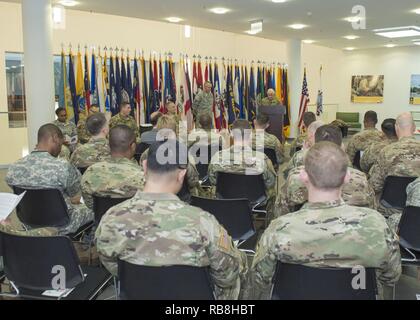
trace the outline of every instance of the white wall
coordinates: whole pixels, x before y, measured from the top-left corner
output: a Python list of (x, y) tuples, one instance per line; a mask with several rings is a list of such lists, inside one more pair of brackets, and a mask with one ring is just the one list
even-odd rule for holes
[[(135, 49), (145, 51), (146, 55), (153, 51), (164, 53), (170, 50), (173, 54), (176, 60), (180, 53), (187, 53), (190, 57), (194, 54), (199, 54), (203, 57), (207, 56), (233, 58), (246, 61), (259, 60), (270, 62), (274, 61), (287, 63), (285, 43), (250, 36), (199, 28), (193, 28), (192, 37), (188, 39), (184, 38), (183, 27), (175, 24), (77, 11), (66, 10), (66, 30), (54, 30), (53, 39), (54, 54), (60, 54), (62, 44), (72, 43), (75, 51), (78, 44), (92, 46), (128, 48), (133, 53)], [(302, 62), (306, 63), (308, 68), (308, 81), (311, 98), (311, 102), (315, 104), (319, 81), (319, 67), (322, 63), (324, 69), (323, 76), (324, 104), (337, 104), (341, 102), (341, 96), (338, 92), (337, 74), (342, 65), (343, 52), (313, 45), (303, 45), (302, 54)], [(0, 112), (7, 112), (7, 105), (4, 58), (4, 51), (23, 52), (21, 20), (21, 9), (19, 4), (0, 2)], [(11, 163), (22, 156), (22, 151), (27, 145), (26, 129), (8, 129), (7, 116), (0, 116), (0, 150), (8, 150), (0, 154), (0, 165)]]

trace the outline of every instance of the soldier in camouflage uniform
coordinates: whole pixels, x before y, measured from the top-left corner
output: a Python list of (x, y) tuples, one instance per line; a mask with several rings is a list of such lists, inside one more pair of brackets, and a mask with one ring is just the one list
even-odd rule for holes
[[(172, 116), (163, 115), (165, 116), (160, 117), (158, 121), (157, 128), (158, 132), (156, 137), (157, 141), (162, 141), (166, 139), (173, 140), (177, 140), (176, 127), (176, 123)], [(200, 185), (199, 174), (196, 168), (194, 158), (189, 155), (188, 158), (187, 173), (186, 177), (189, 191), (190, 191), (191, 195), (203, 195), (204, 193)], [(148, 155), (148, 149), (142, 155), (140, 159), (140, 164), (147, 159)]]
[(366, 129), (358, 133), (353, 136), (348, 143), (346, 151), (350, 160), (353, 164), (357, 151), (365, 152), (369, 146), (377, 142), (383, 142), (384, 138), (383, 134), (375, 128), (378, 121), (376, 112), (372, 111), (367, 111), (364, 117), (364, 128)]
[(416, 180), (409, 185), (408, 184), (407, 191), (407, 206), (411, 206), (420, 207), (420, 178), (417, 178)]
[(267, 97), (266, 97), (262, 99), (260, 104), (263, 106), (276, 106), (281, 104), (277, 97), (276, 98), (276, 93), (274, 89), (270, 88), (267, 92)]
[(269, 219), (272, 217), (274, 204), (276, 196), (276, 182), (277, 178), (276, 173), (271, 162), (265, 154), (258, 151), (254, 151), (251, 147), (252, 143), (252, 139), (251, 135), (252, 131), (248, 121), (244, 120), (236, 120), (232, 126), (234, 137), (234, 145), (228, 149), (224, 149), (213, 156), (209, 165), (208, 174), (210, 183), (215, 187), (217, 184), (217, 176), (218, 172), (252, 175), (263, 175), (267, 200), (267, 210)]
[(73, 154), (72, 154), (70, 162), (78, 168), (86, 168), (98, 162), (104, 161), (110, 158), (110, 150), (108, 141), (107, 137), (109, 132), (109, 127), (107, 119), (103, 113), (98, 113), (93, 115), (89, 116), (87, 123), (87, 127), (92, 137), (87, 144), (81, 145), (78, 146)]
[(133, 197), (136, 192), (143, 189), (144, 185), (144, 175), (138, 164), (131, 161), (136, 150), (135, 135), (133, 131), (126, 126), (120, 125), (111, 129), (109, 137), (112, 157), (102, 162), (97, 163), (88, 168), (82, 178), (82, 193), (87, 207), (93, 209), (93, 195), (103, 197), (126, 198)]
[(67, 113), (65, 108), (58, 108), (56, 111), (57, 120), (52, 123), (59, 128), (63, 134), (65, 139), (64, 140), (62, 150), (59, 156), (61, 158), (68, 160), (70, 159), (71, 152), (75, 150), (76, 144), (71, 144), (69, 140), (70, 139), (75, 136), (77, 136), (77, 129), (74, 123), (67, 120)]
[(123, 102), (120, 107), (120, 113), (111, 118), (109, 125), (111, 130), (114, 127), (118, 125), (125, 125), (132, 129), (135, 132), (136, 136), (136, 142), (140, 144), (140, 134), (139, 129), (135, 120), (130, 114), (131, 110), (131, 105), (127, 102)]
[[(260, 239), (250, 272), (250, 288), (254, 290), (253, 299), (269, 298), (277, 262), (303, 265), (317, 268), (351, 268), (358, 266), (376, 269), (378, 285), (394, 285), (398, 280), (401, 273), (401, 260), (397, 236), (387, 225), (384, 217), (374, 210), (367, 208), (354, 207), (345, 204), (340, 195), (343, 183), (348, 181), (348, 157), (338, 146), (330, 142), (321, 142), (316, 144), (309, 150), (305, 159), (305, 168), (302, 174), (302, 179), (309, 190), (308, 201), (300, 211), (288, 214), (273, 221)], [(381, 297), (382, 287), (378, 290)]]
[(284, 150), (283, 146), (280, 141), (277, 137), (267, 132), (266, 129), (270, 126), (269, 117), (264, 114), (259, 114), (254, 121), (254, 126), (256, 130), (263, 132), (264, 138), (264, 145), (260, 146), (257, 146), (257, 135), (255, 131), (252, 135), (252, 148), (261, 152), (264, 152), (264, 149), (271, 149), (275, 151), (277, 162), (277, 167), (283, 163), (285, 159)]
[(197, 128), (201, 127), (200, 126), (199, 121), (200, 115), (204, 114), (208, 114), (212, 117), (213, 113), (212, 109), (213, 107), (214, 99), (213, 95), (211, 91), (212, 90), (212, 86), (211, 82), (207, 81), (206, 81), (204, 85), (204, 90), (199, 93), (198, 93), (193, 102), (192, 107), (193, 114), (195, 119), (196, 127)]
[[(102, 219), (96, 233), (98, 253), (103, 264), (113, 275), (117, 275), (118, 271), (117, 259), (134, 264), (155, 267), (181, 265), (197, 267), (209, 267), (210, 277), (214, 285), (215, 299), (237, 299), (247, 271), (246, 256), (236, 248), (227, 232), (212, 215), (198, 208), (190, 206), (179, 200), (176, 195), (181, 189), (186, 172), (186, 163), (187, 151), (186, 147), (179, 143), (157, 142), (150, 147), (148, 156), (145, 162), (146, 184), (143, 192), (138, 192), (133, 198), (110, 209)], [(158, 159), (161, 146), (168, 150), (166, 161), (162, 159)]]
[(70, 218), (70, 222), (68, 226), (63, 227), (58, 230), (60, 234), (65, 234), (74, 233), (82, 226), (93, 220), (93, 212), (84, 205), (80, 203), (81, 190), (80, 185), (81, 176), (78, 170), (72, 165), (66, 161), (61, 159), (56, 159), (61, 150), (63, 136), (60, 130), (54, 124), (48, 124), (41, 127), (38, 132), (38, 144), (36, 150), (29, 155), (10, 166), (6, 178), (6, 182), (10, 187), (14, 186), (31, 189), (58, 189), (63, 195), (67, 205)]
[(229, 146), (229, 138), (225, 137), (216, 131), (218, 130), (212, 129), (212, 125), (213, 121), (211, 116), (208, 114), (202, 114), (199, 118), (199, 127), (192, 130), (188, 135), (187, 142), (188, 140), (188, 148), (195, 144), (204, 145), (218, 145), (224, 148)]
[(308, 137), (307, 132), (309, 125), (316, 121), (316, 115), (312, 112), (305, 112), (303, 116), (303, 123), (304, 125), (303, 130), (300, 134), (292, 143), (290, 149), (290, 157), (294, 157), (293, 156), (298, 150), (295, 149), (299, 148), (302, 150), (304, 143), (307, 138)]
[[(379, 154), (376, 162), (371, 169), (369, 182), (372, 186), (376, 194), (378, 201), (382, 194), (386, 176), (415, 177), (420, 176), (420, 170), (418, 164), (420, 157), (420, 141), (417, 141), (414, 136), (415, 126), (411, 113), (403, 113), (396, 119), (396, 132), (399, 140), (385, 147)], [(396, 214), (391, 220), (393, 227), (395, 221), (399, 221), (402, 211), (395, 208), (388, 208), (384, 206), (379, 202), (378, 210), (386, 217)]]
[(397, 141), (398, 139), (396, 134), (395, 127), (396, 119), (386, 119), (382, 124), (382, 130), (384, 138), (382, 142), (375, 142), (368, 147), (363, 154), (360, 161), (360, 166), (363, 172), (368, 174), (373, 165), (376, 161), (378, 155), (382, 149), (388, 145)]
[[(80, 144), (84, 144), (88, 142), (90, 140), (91, 136), (91, 135), (88, 130), (86, 124), (87, 118), (86, 113), (87, 112), (83, 111), (79, 114), (79, 120), (77, 126), (78, 139)], [(89, 111), (89, 115), (91, 115), (95, 114), (99, 112), (99, 110), (98, 106), (94, 105), (92, 105)]]
[[(277, 200), (275, 212), (277, 216), (283, 215), (292, 212), (297, 211), (308, 199), (308, 192), (304, 184), (300, 179), (300, 174), (304, 167), (303, 166), (292, 169), (289, 173), (288, 177), (282, 188)], [(350, 178), (349, 182), (343, 185), (342, 193), (342, 197), (346, 204), (354, 206), (376, 209), (375, 193), (369, 184), (366, 175), (362, 172), (356, 169), (349, 167)], [(326, 125), (319, 128), (315, 135), (315, 142), (318, 143), (324, 141), (328, 141), (342, 147), (342, 136), (341, 132), (336, 126), (330, 125)]]
[(318, 128), (319, 128), (325, 124), (321, 121), (315, 121), (309, 125), (307, 131), (307, 138), (304, 143), (303, 147), (300, 151), (296, 152), (290, 160), (289, 160), (288, 166), (284, 169), (283, 174), (286, 180), (288, 175), (291, 170), (300, 166), (303, 166), (304, 162), (304, 157), (307, 150), (315, 144), (315, 134)]

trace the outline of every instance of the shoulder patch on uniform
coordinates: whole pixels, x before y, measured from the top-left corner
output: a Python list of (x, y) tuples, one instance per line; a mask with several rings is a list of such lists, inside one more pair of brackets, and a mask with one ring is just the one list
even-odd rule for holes
[(220, 226), (219, 230), (219, 234), (218, 247), (225, 250), (225, 251), (229, 251), (231, 247), (232, 244), (231, 243), (230, 237), (227, 232), (224, 228)]

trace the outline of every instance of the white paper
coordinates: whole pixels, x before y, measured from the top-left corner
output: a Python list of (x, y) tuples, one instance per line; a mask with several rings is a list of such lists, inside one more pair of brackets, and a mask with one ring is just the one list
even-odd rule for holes
[(10, 215), (20, 202), (25, 195), (26, 191), (21, 194), (22, 195), (18, 195), (7, 193), (0, 193), (0, 221), (5, 220), (6, 220), (9, 215)]
[(43, 292), (42, 294), (43, 296), (54, 297), (58, 298), (59, 297), (64, 298), (68, 296), (75, 288), (71, 288), (73, 289), (55, 290), (48, 290)]
[(420, 300), (420, 294), (416, 294), (417, 301), (418, 300)]
[(71, 144), (76, 144), (78, 140), (78, 136), (76, 135), (72, 137), (71, 136), (70, 143)]

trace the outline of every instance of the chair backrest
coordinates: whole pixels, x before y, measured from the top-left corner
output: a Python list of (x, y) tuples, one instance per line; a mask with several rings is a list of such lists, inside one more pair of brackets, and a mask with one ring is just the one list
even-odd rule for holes
[(420, 253), (420, 207), (414, 207), (410, 206), (405, 208), (401, 217), (399, 227), (399, 233), (398, 231), (399, 236), (400, 244), (404, 247), (415, 251)]
[(93, 208), (95, 219), (95, 225), (99, 225), (100, 221), (105, 213), (111, 208), (127, 200), (132, 199), (130, 198), (121, 198), (101, 197), (93, 195)]
[[(222, 149), (222, 145), (215, 145), (213, 144), (204, 146), (199, 144), (194, 144), (190, 147), (189, 151), (190, 155), (194, 158), (195, 162), (196, 168), (199, 174), (199, 178), (202, 180), (204, 178), (208, 175), (208, 169), (211, 159), (216, 153)], [(202, 159), (201, 150), (203, 147), (208, 149), (207, 150), (206, 158)]]
[(191, 195), (188, 184), (188, 180), (186, 176), (185, 177), (183, 183), (182, 188), (177, 195), (179, 199), (185, 202), (190, 203), (191, 199)]
[(56, 189), (40, 189), (36, 190), (26, 189), (14, 186), (13, 189), (15, 194), (19, 195), (26, 191), (25, 195), (20, 203), (17, 207), (17, 213), (18, 217), (22, 223), (33, 228), (48, 227), (62, 227), (67, 225), (70, 221), (67, 205), (61, 192)]
[(354, 158), (353, 162), (353, 166), (354, 168), (359, 170), (361, 169), (360, 164), (361, 156), (361, 152), (359, 151), (357, 151)]
[(274, 167), (277, 167), (279, 163), (278, 163), (276, 154), (274, 149), (268, 148), (264, 148), (264, 152), (266, 156), (270, 159)]
[(136, 153), (135, 153), (134, 157), (138, 163), (139, 162), (140, 162), (141, 157), (144, 152), (148, 149), (149, 149), (150, 145), (150, 144), (142, 142), (141, 143), (137, 145), (136, 149)]
[(400, 209), (404, 208), (406, 204), (407, 196), (406, 189), (408, 185), (416, 179), (415, 177), (406, 177), (388, 176), (386, 178), (381, 199), (381, 203), (388, 207), (398, 208)]
[(79, 167), (77, 168), (81, 174), (82, 175), (85, 173), (88, 168), (89, 167), (85, 167), (81, 168), (83, 167)]
[(247, 199), (210, 199), (192, 196), (191, 205), (198, 207), (212, 214), (227, 231), (230, 236), (235, 240), (246, 240), (255, 234), (255, 230), (252, 217), (251, 205)]
[[(362, 285), (363, 280), (363, 275), (359, 268), (357, 272), (352, 273), (352, 269), (316, 268), (293, 264), (289, 264), (278, 262), (275, 275), (272, 296), (272, 300), (375, 300), (377, 295), (377, 290), (375, 268), (365, 268), (365, 287), (358, 289), (352, 288), (354, 283)], [(359, 275), (362, 281), (354, 280)]]
[(60, 273), (64, 276), (66, 288), (74, 288), (80, 283), (84, 281), (84, 276), (80, 267), (79, 259), (72, 243), (70, 239), (66, 237), (32, 237), (8, 234), (0, 231), (4, 267), (4, 271), (8, 279), (18, 287), (34, 290), (49, 290), (53, 289), (53, 279)]
[(120, 286), (120, 298), (124, 300), (214, 300), (213, 288), (208, 269), (207, 267), (176, 266), (151, 267), (132, 264), (121, 260), (118, 260), (118, 275)]
[(260, 199), (265, 196), (265, 186), (262, 175), (254, 175), (236, 174), (230, 173), (218, 172), (217, 182), (216, 189), (216, 193), (221, 197), (225, 199), (239, 199), (246, 198), (252, 203)]

